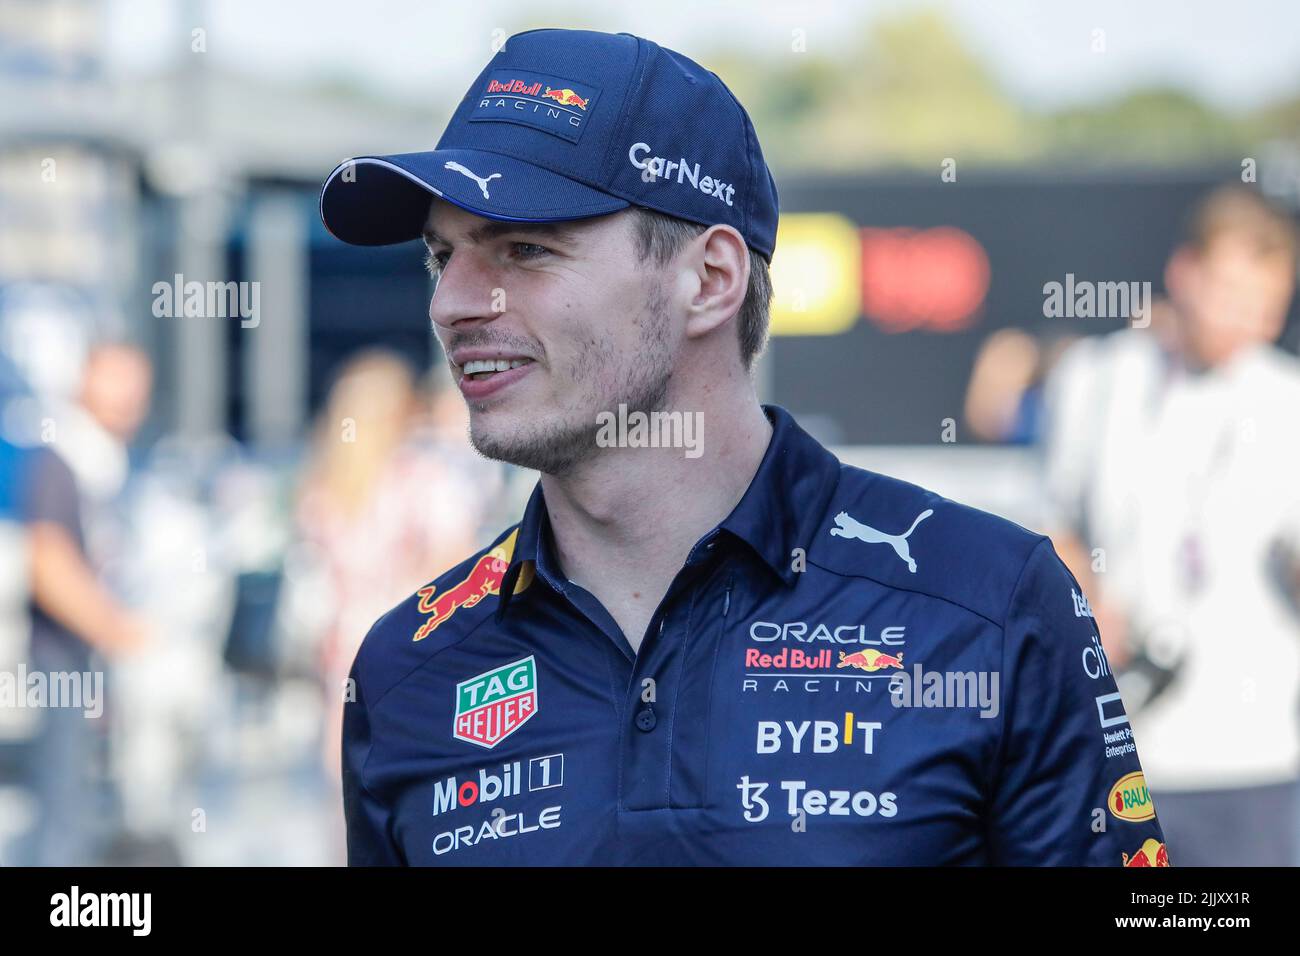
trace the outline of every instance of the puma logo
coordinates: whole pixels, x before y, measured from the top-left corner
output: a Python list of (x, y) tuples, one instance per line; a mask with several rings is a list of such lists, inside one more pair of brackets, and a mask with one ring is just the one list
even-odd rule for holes
[(856, 538), (868, 543), (889, 543), (895, 552), (907, 565), (910, 573), (916, 573), (917, 566), (915, 560), (911, 557), (907, 539), (921, 522), (933, 514), (933, 509), (927, 509), (918, 515), (906, 532), (898, 535), (886, 533), (857, 521), (846, 513), (842, 511), (835, 516), (836, 527), (830, 529), (830, 535), (848, 538)]
[(485, 199), (490, 199), (487, 183), (496, 178), (502, 178), (502, 174), (498, 173), (489, 174), (486, 178), (479, 177), (470, 170), (457, 162), (449, 161), (445, 163), (444, 168), (462, 173), (464, 175), (476, 181)]

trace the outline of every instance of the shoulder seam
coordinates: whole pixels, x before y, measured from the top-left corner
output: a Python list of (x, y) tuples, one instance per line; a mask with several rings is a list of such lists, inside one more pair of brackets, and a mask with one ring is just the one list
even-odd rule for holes
[[(485, 618), (472, 626), (460, 638), (452, 640), (423, 659), (391, 684), (370, 706), (371, 710), (375, 709), (386, 696), (408, 678), (445, 650), (463, 643), (487, 621), (494, 617), (490, 612)], [(488, 544), (475, 551), (426, 583), (425, 587), (444, 578), (457, 568), (484, 555), (518, 528), (521, 522), (516, 522), (494, 536)], [(387, 618), (401, 609), (404, 604), (417, 594), (418, 590), (380, 617), (371, 628), (372, 632)]]
[(999, 626), (1005, 628), (1009, 616), (1012, 603), (1019, 589), (1022, 580), (1035, 554), (1042, 546), (1044, 542), (1050, 542), (1050, 538), (1046, 535), (1039, 535), (1039, 540), (1029, 550), (1026, 556), (1025, 562), (1010, 592), (1004, 612), (1002, 622)]
[(494, 615), (490, 613), (459, 637), (447, 643), (424, 658), (389, 686), (371, 706), (372, 710), (376, 709), (389, 694), (413, 674), (422, 669), (443, 652), (464, 642), (477, 632), (483, 625), (493, 620)]
[[(941, 594), (936, 594), (917, 588), (913, 588), (894, 583), (869, 574), (843, 571), (828, 567), (809, 558), (807, 564), (834, 575), (845, 578), (869, 580), (884, 587), (908, 593), (916, 594), (940, 601), (962, 609), (986, 621), (996, 627), (1002, 627), (1001, 623), (993, 618), (959, 601)], [(1030, 554), (1038, 547), (1030, 548)], [(1019, 585), (1019, 577), (1015, 585)]]

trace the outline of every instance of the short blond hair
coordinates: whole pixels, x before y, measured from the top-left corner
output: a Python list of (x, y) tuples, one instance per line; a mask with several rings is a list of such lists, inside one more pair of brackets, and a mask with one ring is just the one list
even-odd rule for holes
[(1283, 258), (1294, 268), (1300, 248), (1295, 224), (1291, 217), (1254, 190), (1236, 183), (1218, 187), (1198, 203), (1188, 220), (1186, 232), (1186, 243), (1198, 253), (1204, 253), (1220, 238), (1231, 235), (1245, 239), (1261, 258)]
[[(745, 297), (737, 316), (739, 347), (744, 367), (749, 370), (767, 342), (772, 290), (768, 261), (761, 255), (748, 246), (750, 261), (750, 274)], [(667, 264), (680, 250), (684, 244), (706, 230), (707, 226), (670, 216), (641, 206), (632, 205), (638, 256), (652, 259), (659, 267)]]

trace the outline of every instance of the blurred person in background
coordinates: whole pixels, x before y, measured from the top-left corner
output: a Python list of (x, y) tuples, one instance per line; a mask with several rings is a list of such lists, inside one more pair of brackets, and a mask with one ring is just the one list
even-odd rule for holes
[(967, 422), (978, 438), (984, 441), (1020, 445), (1035, 444), (1041, 437), (1045, 379), (1066, 349), (1075, 341), (1075, 337), (1054, 337), (1042, 342), (1020, 328), (1003, 328), (991, 334), (982, 344), (974, 362), (965, 400), (964, 411)]
[(314, 548), (333, 602), (320, 643), (319, 663), (328, 703), (323, 755), (332, 780), (338, 780), (344, 683), (362, 638), (375, 618), (478, 546), (485, 509), (497, 492), (496, 469), (472, 453), (466, 437), (467, 415), (457, 393), (445, 394), (450, 378), (445, 372), (433, 396), (418, 388), (410, 365), (394, 353), (371, 349), (351, 359), (337, 377), (317, 423), (297, 503), (296, 521), (300, 538)]
[(1119, 683), (1171, 852), (1181, 865), (1295, 865), (1300, 760), (1300, 619), (1297, 615), (1297, 545), (1300, 541), (1300, 460), (1295, 417), (1300, 407), (1300, 361), (1272, 345), (1282, 331), (1295, 282), (1297, 239), (1293, 222), (1248, 188), (1229, 185), (1213, 192), (1193, 213), (1185, 241), (1170, 255), (1164, 276), (1169, 299), (1153, 309), (1151, 324), (1083, 341), (1066, 353), (1049, 383), (1046, 475), (1056, 546), (1090, 596), (1111, 665), (1122, 672)]
[[(118, 600), (104, 580), (105, 566), (119, 552), (120, 528), (115, 513), (129, 470), (127, 447), (147, 414), (152, 384), (152, 366), (143, 351), (128, 345), (107, 343), (89, 351), (75, 403), (52, 411), (45, 423), (44, 445), (34, 450), (25, 462), (19, 508), (29, 538), (30, 640), (29, 668), (38, 673), (89, 673), (103, 666), (96, 658), (112, 659), (138, 651), (147, 641), (146, 623)], [(84, 865), (95, 862), (95, 836), (88, 823), (96, 817), (89, 793), (98, 726), (75, 707), (46, 707), (32, 749), (31, 783), (39, 815), (24, 857), (34, 865)]]

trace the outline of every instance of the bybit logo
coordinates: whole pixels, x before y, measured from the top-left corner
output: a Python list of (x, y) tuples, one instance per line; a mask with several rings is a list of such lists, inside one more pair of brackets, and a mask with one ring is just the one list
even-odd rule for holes
[(843, 724), (828, 720), (808, 721), (757, 721), (756, 754), (780, 753), (786, 746), (791, 754), (809, 752), (817, 754), (834, 753), (842, 746), (854, 747), (856, 738), (861, 744), (862, 752), (869, 755), (873, 753), (875, 733), (883, 728), (881, 722), (855, 721), (853, 712), (845, 712)]

